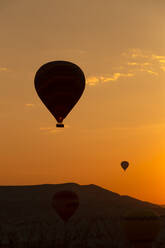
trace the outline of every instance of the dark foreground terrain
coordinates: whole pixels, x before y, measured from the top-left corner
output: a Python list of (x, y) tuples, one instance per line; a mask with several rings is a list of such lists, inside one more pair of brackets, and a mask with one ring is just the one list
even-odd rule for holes
[[(0, 207), (0, 243), (1, 247), (77, 247), (82, 248), (89, 247), (125, 247), (129, 245), (125, 239), (120, 226), (120, 219), (123, 214), (130, 209), (137, 208), (147, 208), (154, 209), (161, 217), (161, 230), (157, 239), (154, 244), (155, 247), (165, 247), (165, 209), (160, 207), (160, 206), (138, 200), (127, 196), (122, 196), (102, 188), (95, 185), (85, 185), (85, 186), (72, 183), (67, 184), (53, 185), (23, 186), (0, 186), (0, 193), (1, 202)], [(80, 201), (80, 206), (75, 214), (66, 225), (63, 222), (57, 215), (51, 206), (51, 200), (54, 193), (65, 189), (69, 189), (74, 191), (78, 194)]]

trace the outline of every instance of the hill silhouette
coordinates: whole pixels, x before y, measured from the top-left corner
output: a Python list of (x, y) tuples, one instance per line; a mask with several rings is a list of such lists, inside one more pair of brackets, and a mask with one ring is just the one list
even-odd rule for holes
[[(0, 245), (3, 247), (54, 247), (66, 247), (65, 244), (69, 247), (88, 247), (92, 248), (101, 247), (124, 247), (129, 246), (123, 235), (120, 224), (120, 219), (121, 215), (130, 209), (135, 208), (148, 208), (156, 210), (162, 217), (161, 231), (154, 247), (165, 247), (165, 227), (164, 223), (165, 209), (157, 205), (139, 200), (128, 196), (123, 196), (93, 184), (89, 185), (81, 185), (74, 183), (66, 183), (64, 184), (51, 184), (24, 186), (0, 186), (0, 194), (1, 198), (0, 211)], [(78, 194), (80, 202), (80, 206), (72, 218), (68, 221), (67, 226), (57, 215), (51, 205), (52, 197), (54, 193), (61, 190), (73, 190)]]
[(46, 184), (42, 185), (22, 186), (0, 186), (0, 194), (1, 198), (0, 211), (0, 215), (1, 221), (5, 222), (12, 221), (24, 221), (27, 219), (37, 219), (35, 218), (50, 220), (57, 217), (53, 209), (52, 210), (51, 202), (53, 194), (58, 191), (67, 189), (75, 191), (78, 194), (80, 202), (80, 206), (78, 210), (75, 215), (80, 217), (85, 216), (89, 218), (94, 218), (98, 216), (118, 218), (125, 212), (133, 208), (150, 208), (155, 210), (161, 215), (165, 215), (165, 209), (155, 204), (147, 202), (141, 201), (137, 199), (127, 196), (123, 196), (93, 184), (87, 185), (81, 185), (74, 183), (66, 183), (64, 184)]

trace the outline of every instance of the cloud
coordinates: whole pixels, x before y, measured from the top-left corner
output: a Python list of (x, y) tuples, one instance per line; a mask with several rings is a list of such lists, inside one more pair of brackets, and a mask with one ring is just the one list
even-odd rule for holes
[(124, 77), (132, 77), (135, 75), (132, 73), (124, 73), (117, 72), (113, 73), (113, 74), (109, 76), (105, 76), (91, 77), (87, 78), (87, 84), (91, 86), (94, 86), (99, 83), (105, 83), (113, 81), (117, 81), (119, 78)]
[(144, 72), (148, 72), (146, 73), (151, 74), (157, 76), (158, 76), (158, 73), (149, 69), (146, 69), (142, 68), (141, 71)]
[(128, 62), (128, 65), (135, 66), (139, 65), (139, 63), (135, 62)]
[(132, 49), (131, 49), (126, 52), (122, 54), (126, 59), (129, 59), (129, 62), (126, 64), (129, 66), (136, 66), (136, 72), (145, 72), (153, 75), (158, 76), (161, 71), (165, 71), (164, 69), (165, 65), (165, 56), (163, 55), (159, 55), (151, 53), (153, 52), (147, 51), (143, 51), (139, 49), (134, 49), (136, 48)]
[(58, 133), (61, 131), (59, 130), (55, 127), (41, 127), (39, 128), (40, 130), (41, 131), (45, 133), (54, 133), (52, 134), (57, 133)]
[(165, 64), (165, 56), (161, 56), (153, 54), (152, 53), (152, 58), (157, 60), (160, 61), (164, 61)]
[(87, 80), (87, 84), (88, 84), (92, 86), (93, 86), (99, 83), (99, 78), (97, 77), (92, 76), (94, 77), (88, 77)]
[(165, 71), (165, 66), (161, 66), (161, 70), (164, 71)]
[(32, 107), (36, 105), (31, 103), (30, 103), (26, 103), (25, 106), (28, 107)]
[(135, 75), (132, 73), (125, 73), (115, 72), (117, 73), (113, 73), (112, 77), (101, 77), (101, 80), (104, 82), (115, 81), (119, 79), (121, 77), (132, 77)]
[(151, 76), (159, 76), (161, 72), (165, 72), (165, 56), (161, 55), (153, 54), (152, 52), (148, 51), (142, 51), (142, 50), (138, 48), (133, 48), (135, 49), (130, 49), (127, 51), (121, 54), (121, 57), (122, 63), (117, 66), (113, 67), (113, 72), (108, 73), (104, 75), (93, 75), (89, 77), (87, 77), (87, 84), (90, 86), (95, 86), (99, 84), (111, 82), (114, 82), (123, 78), (135, 77), (140, 74), (143, 73), (147, 74)]
[(8, 68), (4, 67), (0, 67), (0, 72), (4, 72), (8, 71)]
[(134, 49), (130, 49), (127, 51), (122, 53), (121, 55), (124, 57), (129, 57), (134, 59), (137, 58), (144, 58), (142, 59), (146, 58), (147, 59), (149, 55), (147, 55), (149, 54), (145, 52), (138, 48), (132, 48)]
[[(48, 134), (53, 134), (59, 133), (63, 132), (61, 131), (64, 130), (64, 129), (60, 129), (53, 126), (54, 127), (41, 127), (39, 128), (41, 132)], [(69, 128), (69, 126), (67, 125), (65, 125), (65, 129), (67, 128)]]

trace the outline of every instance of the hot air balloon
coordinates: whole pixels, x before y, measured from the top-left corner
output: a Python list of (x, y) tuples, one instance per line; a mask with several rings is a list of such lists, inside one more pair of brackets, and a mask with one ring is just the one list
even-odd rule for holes
[(67, 222), (69, 219), (76, 211), (79, 206), (79, 199), (76, 193), (72, 191), (68, 190), (63, 190), (65, 191), (60, 191), (54, 194), (52, 201), (52, 206), (55, 210), (58, 215), (60, 216), (63, 221)]
[(70, 62), (64, 61), (52, 61), (42, 65), (36, 73), (34, 81), (36, 91), (38, 95), (42, 101), (55, 118), (57, 121), (56, 127), (64, 127), (63, 121), (64, 119), (72, 109), (77, 102), (80, 98), (85, 88), (85, 77), (83, 71), (75, 64)]
[(123, 161), (121, 162), (121, 166), (124, 170), (124, 171), (128, 168), (129, 164), (129, 162), (127, 161)]
[(160, 219), (159, 215), (152, 210), (149, 209), (137, 210), (136, 209), (131, 211), (124, 215), (121, 221), (121, 224), (126, 237), (131, 244), (135, 247), (141, 247), (139, 248), (146, 247), (152, 247), (152, 244), (154, 241), (159, 232), (160, 228)]

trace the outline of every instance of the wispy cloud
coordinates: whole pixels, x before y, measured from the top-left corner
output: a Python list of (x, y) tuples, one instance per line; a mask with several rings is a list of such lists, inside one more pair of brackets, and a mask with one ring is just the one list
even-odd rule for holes
[(140, 71), (143, 72), (148, 72), (146, 73), (151, 74), (157, 76), (158, 76), (158, 73), (149, 69), (141, 68)]
[(161, 72), (165, 72), (165, 56), (161, 55), (157, 55), (147, 51), (143, 51), (140, 49), (133, 48), (135, 49), (131, 49), (126, 52), (122, 53), (121, 56), (122, 63), (117, 66), (115, 66), (115, 71), (108, 73), (110, 74), (102, 75), (93, 75), (87, 78), (87, 84), (91, 86), (95, 86), (102, 83), (113, 82), (128, 77), (136, 77), (138, 74), (143, 73), (147, 74), (151, 76), (159, 76)]
[(91, 85), (92, 86), (93, 86), (99, 83), (100, 79), (100, 77), (92, 76), (93, 77), (88, 77), (87, 80), (87, 84)]
[(148, 54), (144, 53), (141, 49), (136, 48), (132, 49), (131, 49), (127, 52), (122, 54), (125, 56), (126, 55), (127, 57), (128, 53), (132, 58), (141, 58), (145, 59), (143, 58), (148, 58)]
[(147, 51), (143, 51), (139, 49), (130, 49), (125, 53), (121, 54), (127, 59), (129, 59), (128, 66), (136, 66), (136, 72), (147, 72), (148, 74), (152, 74), (156, 76), (162, 71), (164, 71), (165, 61), (165, 56), (161, 55), (157, 55), (152, 53), (152, 52)]
[(104, 82), (116, 81), (117, 80), (121, 77), (132, 77), (135, 75), (132, 73), (127, 73), (115, 72), (117, 73), (112, 73), (114, 74), (110, 77), (101, 77), (101, 80)]
[(153, 54), (152, 53), (152, 58), (161, 62), (165, 63), (165, 56), (161, 56)]
[(165, 66), (161, 66), (161, 70), (164, 71), (165, 71)]
[(41, 127), (39, 128), (40, 130), (41, 131), (45, 133), (54, 133), (52, 134), (58, 133), (61, 131), (55, 127)]
[(136, 66), (140, 64), (136, 62), (135, 62), (128, 62), (128, 65), (131, 66)]
[(8, 71), (8, 68), (4, 67), (0, 67), (0, 72), (4, 72)]
[(105, 83), (113, 81), (117, 81), (119, 78), (124, 77), (132, 77), (135, 75), (132, 73), (126, 73), (116, 72), (109, 76), (105, 76), (91, 77), (87, 78), (87, 84), (91, 85), (89, 86), (94, 86), (99, 83)]
[(32, 103), (26, 103), (25, 106), (28, 107), (34, 107), (36, 105)]
[[(49, 134), (54, 134), (62, 132), (62, 130), (65, 130), (63, 129), (61, 129), (57, 128), (53, 126), (54, 127), (41, 127), (39, 128), (41, 132)], [(67, 125), (65, 125), (65, 129), (67, 128), (69, 128), (69, 126)]]

